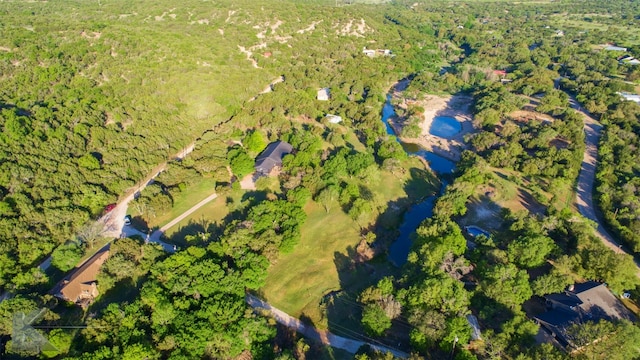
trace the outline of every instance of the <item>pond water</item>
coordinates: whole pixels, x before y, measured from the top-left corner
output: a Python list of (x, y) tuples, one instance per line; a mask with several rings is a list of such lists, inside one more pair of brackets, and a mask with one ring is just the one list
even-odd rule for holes
[[(403, 221), (399, 229), (400, 234), (396, 240), (391, 245), (389, 249), (389, 260), (397, 266), (401, 266), (405, 264), (411, 247), (412, 241), (411, 236), (415, 231), (422, 221), (432, 216), (434, 204), (437, 198), (443, 193), (447, 182), (441, 178), (442, 186), (438, 194), (426, 198), (421, 202), (409, 208), (405, 213), (403, 217)], [(420, 156), (426, 160), (434, 172), (441, 175), (447, 175), (453, 173), (455, 167), (455, 163), (445, 158), (428, 151), (417, 144), (403, 142), (398, 139), (393, 129), (388, 123), (388, 119), (396, 114), (391, 101), (391, 96), (388, 95), (382, 111), (382, 121), (386, 128), (387, 134), (394, 136), (408, 154)]]
[(451, 138), (462, 130), (461, 124), (458, 120), (453, 117), (447, 116), (436, 116), (433, 120), (428, 132), (432, 135), (447, 139)]

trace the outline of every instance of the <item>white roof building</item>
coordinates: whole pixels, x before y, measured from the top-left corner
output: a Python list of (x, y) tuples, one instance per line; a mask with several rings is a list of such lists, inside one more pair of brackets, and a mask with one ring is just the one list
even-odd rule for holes
[(613, 45), (609, 45), (604, 48), (604, 50), (613, 51), (621, 51), (626, 52), (627, 50), (627, 48), (615, 46)]
[(327, 114), (325, 117), (329, 123), (336, 124), (340, 123), (343, 120), (341, 116), (331, 114)]
[(633, 101), (640, 104), (640, 95), (636, 94), (627, 93), (623, 92), (618, 92), (619, 95), (625, 100), (629, 101)]
[(323, 89), (319, 89), (317, 93), (317, 100), (324, 101), (328, 101), (330, 98), (330, 89), (328, 88), (321, 88)]

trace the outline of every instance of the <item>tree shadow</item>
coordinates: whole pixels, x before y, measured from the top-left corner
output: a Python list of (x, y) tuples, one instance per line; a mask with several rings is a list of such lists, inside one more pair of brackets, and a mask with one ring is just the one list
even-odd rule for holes
[[(177, 245), (182, 247), (195, 245), (197, 246), (202, 245), (210, 239), (212, 238), (216, 238), (222, 233), (223, 229), (219, 224), (207, 221), (203, 216), (200, 220), (189, 220), (188, 224), (178, 228), (178, 231), (174, 232), (171, 236), (166, 238), (166, 242)], [(187, 236), (190, 236), (190, 241), (187, 241)]]
[(508, 307), (488, 297), (481, 293), (477, 292), (471, 297), (471, 308), (477, 311), (477, 315), (480, 326), (483, 329), (492, 329), (497, 332), (500, 332), (500, 325), (505, 323), (510, 320), (515, 316), (514, 312)]
[(358, 302), (358, 296), (365, 289), (376, 284), (379, 280), (387, 276), (397, 275), (400, 271), (385, 260), (374, 265), (364, 261), (357, 261), (360, 257), (356, 249), (350, 246), (346, 250), (346, 254), (339, 252), (334, 252), (334, 263), (340, 280), (340, 290), (331, 291), (324, 295), (320, 305), (324, 310), (324, 316), (330, 332), (336, 335), (377, 345), (408, 349), (409, 331), (403, 324), (394, 321), (392, 327), (381, 337), (374, 337), (366, 333), (361, 323), (362, 313), (365, 306)]
[(104, 293), (99, 295), (98, 299), (90, 305), (87, 312), (95, 313), (99, 313), (112, 303), (117, 303), (119, 304), (127, 302), (132, 302), (138, 295), (140, 290), (138, 287), (138, 283), (142, 284), (145, 280), (141, 279), (137, 282), (130, 278), (126, 278), (117, 282), (109, 289)]

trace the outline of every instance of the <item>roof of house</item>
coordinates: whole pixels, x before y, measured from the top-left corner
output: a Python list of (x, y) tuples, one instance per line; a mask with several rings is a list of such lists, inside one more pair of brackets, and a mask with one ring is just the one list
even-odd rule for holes
[(96, 282), (96, 278), (100, 268), (104, 262), (109, 258), (109, 250), (104, 250), (99, 252), (85, 262), (73, 271), (61, 282), (54, 288), (53, 293), (57, 296), (73, 302), (78, 301), (82, 296), (84, 290), (91, 286), (91, 284)]
[(328, 100), (330, 96), (330, 89), (328, 88), (322, 88), (317, 91), (317, 99), (320, 100)]
[(282, 141), (275, 141), (277, 142), (270, 143), (267, 147), (256, 159), (255, 167), (256, 171), (261, 173), (266, 174), (270, 173), (274, 167), (282, 165), (282, 158), (287, 154), (291, 153), (293, 149), (292, 145)]
[(632, 101), (634, 101), (640, 103), (640, 95), (622, 92), (617, 93), (622, 96), (625, 100)]
[(615, 46), (613, 45), (609, 45), (604, 48), (604, 50), (615, 51), (627, 51), (627, 48)]
[(605, 284), (592, 281), (576, 284), (563, 293), (551, 294), (544, 297), (548, 300), (546, 301), (558, 303), (567, 307), (565, 308), (555, 308), (539, 315), (534, 318), (546, 326), (557, 336), (559, 341), (564, 345), (568, 345), (565, 332), (567, 328), (574, 324), (579, 324), (587, 321), (610, 320), (615, 320), (622, 319), (633, 320), (634, 316), (609, 290)]

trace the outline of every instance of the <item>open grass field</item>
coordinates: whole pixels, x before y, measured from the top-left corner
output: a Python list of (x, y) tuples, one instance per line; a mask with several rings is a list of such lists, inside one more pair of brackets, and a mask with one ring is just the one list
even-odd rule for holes
[(294, 316), (299, 317), (303, 314), (311, 319), (317, 326), (323, 316), (319, 306), (322, 296), (332, 291), (337, 291), (345, 285), (341, 282), (336, 263), (337, 258), (348, 257), (360, 240), (360, 230), (358, 225), (346, 214), (340, 209), (333, 209), (328, 214), (321, 205), (311, 201), (305, 208), (308, 218), (302, 229), (302, 238), (300, 242), (292, 253), (281, 257), (278, 262), (270, 267), (266, 284), (262, 290), (268, 302)]
[[(359, 225), (340, 208), (336, 206), (327, 213), (321, 204), (311, 201), (305, 207), (308, 218), (302, 228), (302, 238), (292, 253), (282, 256), (269, 270), (266, 284), (262, 289), (262, 294), (268, 302), (293, 316), (306, 318), (321, 328), (331, 327), (320, 305), (323, 296), (333, 291), (343, 290), (352, 298), (365, 288), (375, 283), (382, 277), (388, 275), (395, 270), (387, 261), (380, 261), (375, 264), (357, 265), (353, 263), (355, 249), (361, 238)], [(402, 199), (415, 198), (420, 193), (427, 195), (431, 193), (435, 187), (428, 181), (422, 181), (422, 187), (418, 188), (413, 178), (415, 171), (410, 171), (397, 177), (390, 173), (383, 171), (381, 181), (375, 185), (368, 184), (375, 198), (374, 203), (381, 204), (384, 210), (389, 202), (394, 202)], [(410, 159), (408, 163), (420, 166), (416, 159)], [(396, 213), (395, 219), (401, 219), (400, 213)]]
[[(602, 22), (598, 22), (598, 18), (591, 15), (593, 14), (571, 14), (571, 17), (561, 13), (562, 14), (554, 14), (550, 16), (555, 26), (561, 30), (568, 27), (579, 29), (583, 31), (608, 31), (611, 25)], [(615, 26), (620, 32), (624, 34), (624, 45), (633, 46), (640, 44), (640, 34), (638, 34), (637, 29), (620, 24), (616, 24)]]
[[(204, 199), (215, 192), (215, 183), (212, 179), (202, 178), (202, 180), (189, 187), (173, 199), (173, 206), (169, 211), (163, 212), (157, 216), (149, 220), (148, 228), (158, 228), (166, 224)], [(130, 211), (135, 215), (140, 215), (135, 213), (135, 206), (133, 206)], [(198, 212), (189, 217), (189, 219), (193, 219)]]
[(219, 197), (205, 205), (183, 220), (165, 232), (165, 237), (170, 238), (177, 234), (181, 234), (183, 236), (189, 234), (189, 227), (193, 226), (193, 225), (205, 227), (211, 224), (221, 222), (228, 213), (229, 211), (226, 202), (226, 196), (219, 196)]

